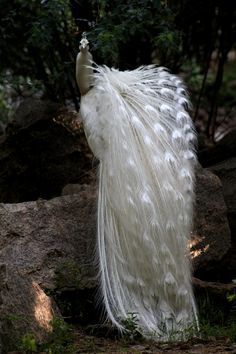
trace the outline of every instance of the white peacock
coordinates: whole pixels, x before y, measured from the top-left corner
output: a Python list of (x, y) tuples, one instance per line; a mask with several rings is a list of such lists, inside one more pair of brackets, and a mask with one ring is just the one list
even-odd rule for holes
[(165, 68), (153, 66), (144, 66), (132, 71), (121, 71), (93, 64), (88, 41), (84, 35), (76, 62), (76, 78), (81, 94), (81, 105), (80, 112), (88, 142), (95, 156), (100, 160), (99, 171), (99, 186), (97, 236), (97, 245), (101, 284), (101, 291), (108, 318), (121, 330), (125, 330), (124, 323), (131, 314), (135, 314), (137, 325), (144, 336), (159, 341), (164, 341), (173, 338), (181, 340), (186, 338), (190, 328), (196, 333), (198, 326), (197, 314), (191, 281), (191, 265), (186, 253), (192, 225), (194, 190), (195, 143), (196, 137), (191, 118), (186, 110), (188, 99), (182, 80), (168, 72)]

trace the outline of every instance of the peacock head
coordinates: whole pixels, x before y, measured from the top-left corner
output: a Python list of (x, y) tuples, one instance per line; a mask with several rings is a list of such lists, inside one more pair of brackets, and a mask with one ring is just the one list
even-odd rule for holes
[(89, 41), (87, 39), (85, 31), (82, 35), (82, 38), (80, 42), (80, 46), (79, 48), (81, 52), (87, 52), (89, 49)]

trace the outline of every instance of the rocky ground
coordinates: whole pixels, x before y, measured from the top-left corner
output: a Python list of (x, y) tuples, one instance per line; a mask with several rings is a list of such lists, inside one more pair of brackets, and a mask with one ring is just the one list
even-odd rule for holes
[[(110, 338), (110, 334), (108, 332), (107, 336), (96, 336), (87, 334), (84, 328), (76, 327), (74, 330), (74, 341), (70, 347), (68, 347), (62, 351), (56, 351), (56, 353), (85, 354), (95, 354), (99, 353), (110, 354), (122, 354), (126, 353), (135, 354), (161, 354), (165, 353), (172, 354), (218, 354), (236, 353), (236, 343), (231, 342), (229, 338), (225, 337), (218, 338), (212, 337), (207, 339), (197, 338), (193, 339), (190, 341), (178, 343), (157, 343), (145, 341), (133, 341), (125, 339)], [(26, 351), (21, 350), (19, 351), (10, 351), (6, 354), (25, 354)], [(41, 351), (40, 349), (37, 353), (41, 354), (45, 354), (49, 351)]]
[(123, 353), (142, 354), (149, 354), (153, 353), (158, 354), (166, 353), (171, 354), (201, 354), (236, 353), (236, 343), (232, 343), (228, 338), (224, 338), (220, 339), (212, 338), (209, 340), (205, 340), (198, 338), (194, 340), (188, 342), (176, 344), (172, 344), (164, 343), (166, 344), (144, 343), (130, 343), (124, 340), (118, 340), (101, 338), (87, 335), (80, 331), (77, 334), (77, 344), (79, 348), (76, 353), (82, 353), (80, 354), (90, 353), (94, 353), (119, 354)]

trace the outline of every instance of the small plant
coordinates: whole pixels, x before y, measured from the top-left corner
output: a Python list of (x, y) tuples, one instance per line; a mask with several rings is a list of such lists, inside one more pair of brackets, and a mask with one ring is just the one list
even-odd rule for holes
[(227, 296), (226, 296), (229, 303), (231, 303), (236, 302), (236, 294), (234, 293), (232, 294), (227, 294)]
[(36, 341), (33, 334), (29, 333), (27, 333), (22, 337), (21, 350), (22, 350), (27, 353), (37, 352), (37, 346)]
[(68, 354), (72, 354), (76, 353), (76, 350), (74, 342), (74, 335), (72, 330), (70, 326), (61, 318), (59, 318), (55, 317), (52, 321), (51, 323), (52, 327), (52, 331), (49, 338), (47, 343), (40, 348), (47, 353), (52, 354), (61, 354), (63, 353)]
[(122, 320), (122, 324), (125, 330), (124, 337), (127, 340), (131, 340), (131, 341), (135, 340), (139, 340), (142, 339), (142, 335), (140, 330), (138, 326), (137, 319), (137, 314), (135, 313), (129, 313), (127, 317), (127, 318)]

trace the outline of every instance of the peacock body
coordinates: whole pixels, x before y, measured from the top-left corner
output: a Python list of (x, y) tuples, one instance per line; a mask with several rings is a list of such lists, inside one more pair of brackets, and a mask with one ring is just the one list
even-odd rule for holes
[(191, 231), (194, 195), (195, 133), (192, 122), (186, 108), (189, 103), (183, 83), (179, 78), (169, 73), (166, 69), (153, 66), (144, 66), (132, 71), (120, 71), (103, 66), (96, 66), (92, 74), (91, 69), (91, 57), (87, 57), (87, 64), (81, 64), (81, 55), (83, 60), (88, 53), (87, 43), (77, 57), (77, 75), (80, 70), (87, 70), (88, 76), (87, 88), (81, 98), (80, 112), (88, 142), (94, 154), (100, 160), (99, 173), (99, 188), (97, 234), (97, 243), (102, 295), (108, 317), (119, 329), (124, 330), (125, 320), (133, 313), (144, 336), (159, 340), (168, 340), (174, 334), (175, 339), (183, 339), (189, 328), (197, 329), (197, 315), (191, 282), (191, 268), (187, 253), (187, 246)]

